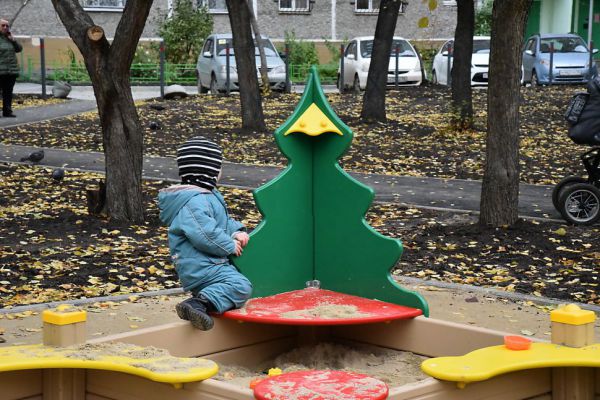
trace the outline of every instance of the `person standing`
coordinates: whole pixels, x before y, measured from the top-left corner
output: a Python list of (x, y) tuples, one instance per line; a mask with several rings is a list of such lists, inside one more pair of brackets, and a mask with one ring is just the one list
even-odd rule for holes
[(12, 105), (13, 89), (17, 78), (19, 74), (19, 69), (16, 54), (22, 51), (22, 47), (13, 37), (10, 31), (9, 21), (0, 18), (0, 90), (2, 90), (2, 98), (3, 102), (2, 113), (3, 117), (16, 117), (12, 111)]

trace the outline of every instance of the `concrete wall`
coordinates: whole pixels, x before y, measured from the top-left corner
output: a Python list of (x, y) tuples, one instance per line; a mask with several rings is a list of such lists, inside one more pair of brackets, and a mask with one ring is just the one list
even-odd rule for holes
[[(286, 31), (294, 31), (298, 38), (312, 40), (343, 40), (362, 35), (373, 35), (378, 14), (355, 13), (353, 0), (316, 0), (312, 5), (312, 11), (302, 14), (281, 13), (278, 8), (278, 2), (271, 0), (259, 0), (256, 7), (258, 21), (265, 34), (275, 39), (283, 39)], [(406, 12), (399, 15), (396, 34), (411, 39), (424, 39), (445, 38), (453, 35), (456, 21), (456, 7), (440, 5), (433, 11), (429, 11), (428, 2), (412, 1), (406, 7)], [(54, 10), (50, 0), (31, 0), (22, 12), (13, 27), (13, 33), (17, 35), (44, 36), (68, 36), (60, 20)], [(104, 28), (108, 37), (112, 37), (121, 16), (121, 12), (108, 12), (90, 11), (89, 14), (96, 24)], [(156, 37), (159, 17), (167, 12), (168, 0), (155, 0), (152, 10), (142, 37)], [(22, 0), (0, 0), (0, 15), (10, 19), (22, 4)], [(215, 32), (230, 32), (228, 14), (214, 14)], [(429, 28), (418, 28), (417, 23), (421, 17), (429, 17), (430, 23)]]
[[(57, 36), (64, 37), (68, 35), (63, 25), (55, 11), (50, 0), (31, 0), (19, 15), (12, 28), (13, 34), (17, 35), (40, 36)], [(121, 16), (121, 12), (105, 12), (90, 11), (89, 14), (95, 24), (103, 27), (108, 37), (113, 37), (118, 23)], [(142, 37), (157, 37), (156, 29), (158, 20), (161, 15), (165, 15), (167, 11), (167, 0), (155, 0)], [(19, 8), (23, 1), (21, 0), (0, 0), (0, 15), (4, 18), (11, 19)]]
[(572, 3), (572, 0), (546, 0), (541, 2), (540, 13), (540, 33), (566, 33), (571, 31)]
[[(328, 62), (332, 56), (322, 42), (327, 40), (337, 44), (357, 36), (374, 35), (377, 14), (364, 14), (355, 12), (354, 0), (316, 0), (309, 13), (281, 13), (278, 8), (278, 2), (271, 0), (259, 0), (255, 7), (262, 33), (270, 37), (276, 42), (283, 41), (286, 32), (294, 32), (298, 39), (318, 41), (317, 48), (321, 62)], [(31, 37), (45, 37), (46, 57), (49, 68), (53, 63), (64, 64), (68, 59), (69, 48), (80, 58), (77, 48), (70, 39), (52, 5), (50, 0), (30, 0), (29, 4), (25, 7), (12, 27), (13, 33), (25, 47), (22, 58), (23, 67), (33, 63), (34, 69), (39, 63), (39, 48), (32, 45)], [(430, 11), (426, 1), (410, 1), (403, 13), (398, 18), (396, 35), (411, 39), (420, 44), (432, 42), (437, 46), (436, 39), (453, 37), (456, 21), (456, 7), (446, 6), (440, 1), (437, 9)], [(160, 17), (166, 15), (170, 0), (155, 0), (141, 40), (156, 38)], [(122, 12), (88, 11), (95, 24), (103, 27), (108, 37), (113, 37)], [(0, 0), (0, 17), (11, 19), (22, 4), (22, 0)], [(231, 32), (228, 14), (213, 14), (214, 24), (214, 32), (220, 33)], [(430, 22), (428, 28), (419, 28), (417, 24), (421, 17), (428, 17)]]
[[(308, 13), (299, 14), (281, 13), (278, 8), (278, 3), (271, 0), (259, 0), (257, 18), (263, 33), (275, 40), (283, 40), (286, 32), (294, 32), (298, 39), (313, 40), (343, 41), (358, 36), (374, 35), (377, 18), (377, 14), (355, 13), (354, 4), (347, 0), (318, 0), (312, 6), (312, 10)], [(406, 11), (399, 16), (396, 31), (396, 35), (411, 39), (418, 39), (427, 40), (453, 37), (456, 23), (456, 7), (440, 5), (433, 11), (429, 11), (427, 2), (417, 1), (411, 1), (406, 7)], [(214, 32), (225, 33), (231, 31), (228, 16), (224, 14), (213, 14), (215, 25)], [(419, 28), (417, 24), (421, 17), (429, 17), (430, 25), (426, 28)]]

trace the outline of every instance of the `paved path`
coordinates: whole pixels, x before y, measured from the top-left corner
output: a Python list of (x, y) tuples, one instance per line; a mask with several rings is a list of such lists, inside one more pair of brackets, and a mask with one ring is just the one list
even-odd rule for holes
[(14, 114), (18, 117), (14, 118), (0, 118), (0, 128), (16, 126), (31, 123), (44, 121), (64, 117), (70, 115), (82, 113), (96, 109), (96, 101), (84, 100), (70, 100), (62, 103), (46, 105), (42, 107), (30, 107), (15, 109)]
[[(0, 128), (4, 127), (8, 127), (54, 119), (89, 111), (95, 110), (97, 106), (92, 86), (73, 86), (68, 100), (62, 103), (46, 105), (41, 107), (29, 107), (16, 109), (14, 112), (18, 118), (0, 118)], [(160, 97), (160, 86), (132, 86), (132, 93), (134, 100), (140, 100)], [(42, 89), (41, 84), (29, 83), (16, 83), (14, 93), (21, 94), (37, 94), (41, 95)], [(197, 94), (197, 88), (194, 86), (186, 86), (185, 88), (188, 94)], [(47, 86), (47, 95), (51, 97), (51, 86)]]
[[(134, 100), (139, 100), (160, 97), (160, 86), (139, 86), (135, 85), (131, 87)], [(92, 86), (73, 86), (69, 96), (70, 99), (81, 100), (88, 100), (95, 101), (95, 97)], [(42, 94), (42, 85), (34, 83), (17, 83), (14, 89), (14, 93), (23, 94)], [(323, 89), (325, 93), (333, 93), (338, 91), (335, 85), (322, 85)], [(184, 88), (189, 95), (198, 94), (197, 86), (184, 86)], [(304, 89), (304, 85), (292, 85), (292, 91), (295, 93), (303, 93)], [(52, 96), (51, 92), (52, 86), (47, 86), (46, 91), (47, 95)]]
[[(376, 194), (376, 201), (394, 202), (424, 208), (437, 208), (461, 211), (479, 211), (481, 182), (472, 180), (425, 178), (371, 174), (351, 173), (355, 178), (373, 188)], [(277, 176), (283, 169), (275, 167), (225, 163), (221, 181), (222, 185), (251, 189), (255, 188)], [(552, 186), (520, 184), (519, 214), (523, 216), (542, 218), (561, 218), (553, 207), (551, 199)], [(45, 157), (40, 165), (55, 167), (63, 166), (68, 169), (73, 169), (104, 172), (104, 157), (102, 153), (78, 152), (56, 149), (45, 149)], [(144, 157), (144, 178), (178, 181), (175, 158), (161, 157)], [(0, 162), (16, 162), (39, 148), (13, 145), (0, 145)]]
[[(351, 174), (357, 179), (375, 190), (377, 201), (395, 202), (420, 207), (448, 209), (460, 211), (479, 211), (481, 182), (470, 180), (453, 180), (370, 174)], [(75, 99), (60, 104), (20, 109), (16, 110), (17, 118), (0, 118), (0, 128), (57, 118), (92, 110), (96, 108), (91, 86), (74, 86), (71, 96)], [(520, 185), (519, 212), (521, 216), (560, 219), (560, 215), (554, 208), (551, 201), (552, 186), (532, 185)], [(270, 180), (280, 172), (281, 168), (225, 163), (221, 184), (251, 189), (257, 187)], [(99, 153), (74, 152), (56, 149), (46, 149), (46, 156), (42, 164), (53, 167), (62, 166), (68, 168), (104, 172), (104, 156)], [(178, 180), (175, 160), (171, 158), (153, 157), (146, 157), (144, 163), (144, 176), (153, 179)], [(0, 161), (9, 162), (17, 162), (35, 149), (31, 147), (0, 145)], [(160, 86), (132, 86), (132, 93), (135, 99), (157, 98), (160, 94)], [(19, 83), (14, 90), (18, 93), (41, 93), (41, 86), (36, 84)], [(188, 86), (185, 90), (192, 94), (197, 93), (197, 88)], [(295, 91), (302, 92), (303, 86), (296, 86)], [(330, 92), (336, 88), (326, 87)]]
[[(134, 100), (140, 100), (160, 97), (160, 86), (132, 86), (131, 89)], [(70, 99), (95, 101), (95, 97), (92, 86), (73, 86), (69, 96)], [(32, 83), (17, 83), (14, 89), (14, 93), (23, 94), (42, 94), (42, 87), (40, 84)], [(184, 86), (187, 93), (191, 95), (198, 93), (196, 86)], [(51, 97), (52, 85), (46, 87), (46, 94)]]
[[(59, 118), (93, 110), (97, 107), (92, 86), (74, 86), (69, 96), (69, 100), (59, 104), (53, 104), (40, 107), (33, 107), (19, 108), (14, 111), (18, 118), (0, 118), (0, 128), (5, 127), (9, 127)], [(160, 97), (160, 86), (132, 86), (132, 93), (134, 100), (140, 100)], [(16, 83), (14, 92), (22, 94), (41, 94), (42, 88), (40, 84), (30, 83)], [(191, 95), (198, 93), (196, 86), (184, 86), (186, 92)], [(293, 85), (293, 91), (297, 93), (302, 93), (305, 87), (301, 85)], [(333, 92), (337, 90), (334, 86), (328, 86), (324, 88), (326, 92)], [(51, 97), (51, 86), (47, 87), (47, 94)]]

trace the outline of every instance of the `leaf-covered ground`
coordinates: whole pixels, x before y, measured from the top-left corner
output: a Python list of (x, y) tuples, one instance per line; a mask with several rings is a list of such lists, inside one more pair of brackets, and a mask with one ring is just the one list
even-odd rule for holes
[[(476, 130), (458, 133), (449, 127), (450, 109), (450, 90), (440, 86), (409, 87), (388, 92), (387, 109), (389, 122), (385, 124), (363, 124), (359, 120), (362, 97), (334, 94), (327, 95), (334, 110), (354, 130), (355, 138), (351, 148), (341, 161), (345, 169), (364, 172), (451, 178), (481, 179), (484, 165), (487, 90), (474, 90)], [(224, 147), (226, 159), (233, 162), (256, 164), (283, 165), (286, 161), (275, 146), (271, 133), (253, 133), (241, 132), (239, 97), (235, 95), (230, 97), (203, 95), (180, 100), (160, 102), (153, 101), (140, 104), (138, 108), (142, 123), (145, 128), (145, 153), (149, 155), (174, 156), (178, 145), (193, 135), (203, 135), (217, 141)], [(568, 140), (563, 113), (572, 95), (585, 88), (578, 86), (557, 86), (538, 89), (522, 87), (521, 122), (521, 181), (531, 183), (552, 184), (573, 172), (583, 173), (578, 155), (587, 149)], [(102, 141), (99, 121), (96, 112), (3, 130), (0, 131), (0, 142), (7, 144), (42, 145), (67, 149), (102, 151)], [(298, 94), (277, 94), (264, 101), (266, 121), (270, 132), (279, 127), (291, 113), (300, 98)], [(157, 105), (164, 106), (165, 110), (157, 110)], [(151, 126), (158, 125), (159, 129), (153, 130)]]
[[(88, 216), (84, 188), (94, 185), (99, 175), (70, 171), (60, 184), (50, 178), (51, 170), (32, 166), (0, 165), (0, 300), (0, 307), (115, 294), (135, 293), (179, 286), (168, 252), (166, 229), (159, 224), (155, 200), (157, 190), (167, 184), (162, 182), (145, 182), (145, 196), (148, 207), (146, 222), (138, 226), (123, 225)], [(405, 251), (395, 270), (396, 274), (452, 282), (501, 287), (505, 290), (598, 304), (598, 278), (600, 274), (600, 228), (566, 226), (556, 223), (522, 221), (514, 228), (479, 231), (472, 216), (403, 208), (388, 203), (372, 205), (367, 216), (369, 223), (384, 234), (404, 240)], [(223, 192), (234, 217), (253, 227), (261, 220), (248, 191), (224, 188)]]
[[(15, 110), (28, 107), (37, 107), (47, 105), (55, 104), (59, 104), (69, 100), (64, 99), (54, 98), (50, 96), (43, 100), (40, 95), (24, 94), (15, 94), (13, 100), (12, 108)], [(1, 100), (0, 104), (2, 104)]]

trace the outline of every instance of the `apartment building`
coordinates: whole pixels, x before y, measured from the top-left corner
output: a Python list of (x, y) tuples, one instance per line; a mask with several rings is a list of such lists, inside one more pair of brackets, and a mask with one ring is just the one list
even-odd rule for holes
[[(276, 40), (284, 38), (286, 32), (294, 32), (297, 38), (301, 39), (319, 41), (325, 40), (338, 41), (361, 35), (373, 35), (376, 24), (379, 0), (250, 0), (263, 33)], [(403, 0), (395, 34), (412, 39), (430, 40), (453, 36), (456, 18), (456, 6), (454, 0)], [(68, 36), (60, 20), (54, 10), (50, 0), (30, 0), (13, 25), (13, 34), (27, 36), (64, 37)], [(103, 26), (109, 37), (114, 34), (126, 0), (79, 0), (97, 25)], [(216, 32), (231, 32), (226, 8), (225, 0), (195, 0), (199, 6), (206, 6), (214, 18)], [(156, 38), (161, 17), (167, 15), (172, 5), (173, 0), (155, 0), (142, 37), (147, 38)], [(1, 0), (0, 5), (0, 15), (10, 20), (24, 0)], [(419, 28), (419, 21), (427, 17), (428, 27)], [(434, 10), (429, 10), (432, 4), (438, 4)]]

